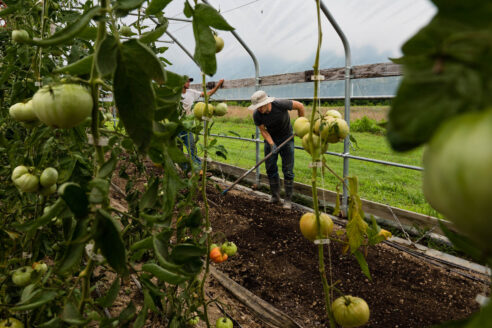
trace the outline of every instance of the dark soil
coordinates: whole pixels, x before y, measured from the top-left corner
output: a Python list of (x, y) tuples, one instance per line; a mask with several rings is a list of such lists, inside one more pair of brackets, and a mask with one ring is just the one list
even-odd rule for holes
[[(222, 231), (228, 239), (238, 244), (239, 254), (216, 267), (238, 283), (284, 312), (304, 327), (329, 327), (325, 314), (324, 296), (318, 266), (318, 251), (316, 246), (302, 237), (297, 222), (303, 213), (299, 210), (285, 210), (253, 195), (232, 190), (224, 197), (215, 188), (209, 187), (212, 226), (214, 231)], [(475, 298), (477, 294), (489, 293), (489, 287), (382, 244), (370, 248), (367, 257), (373, 281), (368, 280), (353, 257), (342, 254), (340, 246), (334, 243), (325, 247), (325, 260), (328, 279), (334, 282), (338, 281), (337, 287), (345, 294), (361, 297), (367, 301), (371, 311), (370, 322), (364, 327), (412, 327), (428, 327), (435, 324), (466, 317), (479, 308)]]
[[(236, 190), (230, 191), (223, 197), (214, 185), (208, 184), (210, 216), (214, 233), (221, 232), (238, 245), (239, 253), (215, 267), (235, 281), (288, 315), (305, 328), (330, 327), (326, 318), (324, 296), (318, 266), (318, 251), (316, 246), (302, 237), (297, 222), (303, 213), (299, 209), (287, 210), (259, 198), (254, 194)], [(368, 280), (353, 257), (343, 254), (339, 245), (333, 243), (325, 248), (325, 262), (328, 281), (337, 282), (337, 288), (345, 294), (361, 297), (368, 303), (371, 311), (370, 322), (364, 327), (404, 327), (419, 328), (466, 317), (478, 310), (478, 304), (475, 300), (476, 294), (490, 294), (490, 284), (483, 284), (464, 277), (383, 244), (370, 248), (366, 258), (369, 264), (373, 281)], [(228, 294), (211, 276), (207, 285), (207, 294), (225, 304), (229, 315), (240, 323), (243, 328), (267, 327)], [(137, 300), (139, 291), (130, 284), (126, 295), (122, 292), (121, 299), (122, 307), (132, 299)], [(126, 204), (120, 193), (112, 192), (112, 206), (125, 210)], [(147, 327), (161, 327), (160, 320), (149, 318)], [(210, 306), (212, 322), (221, 314), (215, 306)], [(117, 178), (113, 187), (124, 189), (124, 181)], [(162, 171), (149, 163), (144, 163), (156, 175)], [(205, 327), (201, 322), (198, 327)]]

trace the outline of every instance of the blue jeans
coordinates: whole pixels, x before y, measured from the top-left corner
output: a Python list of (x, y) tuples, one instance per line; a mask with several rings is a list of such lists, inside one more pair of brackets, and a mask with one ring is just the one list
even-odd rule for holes
[[(276, 178), (278, 177), (278, 169), (277, 165), (278, 155), (280, 155), (282, 162), (282, 170), (285, 180), (294, 180), (294, 174), (293, 170), (294, 166), (294, 140), (292, 139), (277, 152), (265, 161), (266, 170), (269, 179)], [(271, 146), (265, 141), (264, 148), (264, 153), (266, 157), (271, 151)]]
[[(194, 163), (199, 166), (201, 165), (201, 160), (197, 157), (196, 147), (193, 135), (191, 132), (181, 131), (178, 136), (186, 147), (187, 151), (193, 162)], [(185, 163), (182, 167), (186, 170), (188, 166), (188, 163)]]

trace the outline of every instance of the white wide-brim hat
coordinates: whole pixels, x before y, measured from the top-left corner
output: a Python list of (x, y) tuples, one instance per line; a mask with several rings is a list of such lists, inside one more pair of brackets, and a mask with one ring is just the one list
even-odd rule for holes
[(261, 90), (254, 92), (251, 98), (251, 105), (247, 108), (250, 110), (255, 110), (260, 107), (269, 103), (273, 102), (275, 99), (274, 97), (268, 97), (265, 91)]

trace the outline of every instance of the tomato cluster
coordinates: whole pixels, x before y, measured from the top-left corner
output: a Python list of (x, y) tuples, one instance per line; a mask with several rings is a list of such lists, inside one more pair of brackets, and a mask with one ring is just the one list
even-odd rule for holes
[(329, 110), (316, 120), (313, 127), (313, 133), (311, 138), (309, 137), (310, 125), (310, 121), (304, 117), (299, 117), (294, 123), (293, 129), (296, 135), (302, 139), (303, 148), (316, 160), (327, 150), (329, 143), (336, 143), (345, 139), (349, 133), (349, 127), (346, 121), (344, 120), (339, 112), (335, 110)]
[(227, 241), (221, 245), (213, 244), (210, 247), (210, 251), (209, 256), (213, 263), (220, 263), (225, 261), (229, 258), (228, 257), (236, 255), (237, 251), (237, 247), (234, 242)]
[(54, 193), (57, 189), (58, 171), (51, 167), (44, 169), (39, 177), (35, 173), (35, 168), (21, 165), (15, 168), (12, 173), (11, 178), (15, 185), (20, 191), (25, 192), (38, 192), (42, 195), (46, 196)]

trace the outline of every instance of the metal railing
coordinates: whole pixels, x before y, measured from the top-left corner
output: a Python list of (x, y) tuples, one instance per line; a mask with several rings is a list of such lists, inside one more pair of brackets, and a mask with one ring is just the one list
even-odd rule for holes
[[(348, 153), (340, 153), (327, 151), (323, 154), (357, 160), (379, 164), (408, 169), (420, 171), (424, 171), (422, 167), (405, 164), (375, 159), (358, 156), (352, 155)], [(259, 143), (264, 142), (260, 139), (256, 138), (257, 139), (232, 136), (221, 134), (210, 134), (211, 136), (224, 138), (244, 141), (251, 142)], [(304, 148), (299, 146), (295, 146), (294, 149), (304, 150)]]

